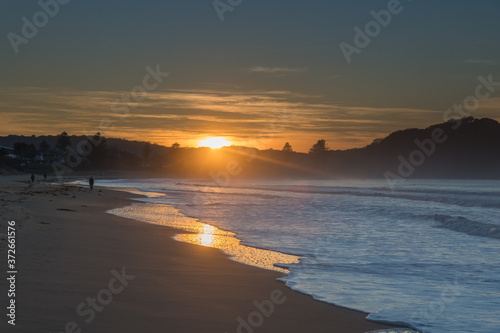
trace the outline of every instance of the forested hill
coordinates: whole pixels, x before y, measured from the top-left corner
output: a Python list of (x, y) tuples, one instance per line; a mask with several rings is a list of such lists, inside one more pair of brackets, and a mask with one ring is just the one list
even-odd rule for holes
[[(167, 147), (143, 142), (101, 137), (96, 148), (96, 141), (88, 145), (94, 145), (92, 153), (76, 157), (79, 163), (68, 162), (75, 169), (89, 170), (94, 169), (146, 170), (157, 172), (163, 176), (182, 177), (213, 177), (217, 175), (227, 175), (231, 169), (231, 178), (377, 178), (402, 179), (411, 178), (500, 178), (500, 123), (491, 119), (478, 119), (470, 117), (434, 125), (424, 129), (407, 129), (394, 132), (384, 138), (376, 139), (367, 147), (345, 150), (329, 150), (327, 141), (311, 137), (311, 144), (316, 142), (308, 153), (296, 153), (287, 142), (282, 150), (258, 150), (253, 148), (232, 146), (219, 149), (181, 147), (177, 144)], [(55, 161), (65, 164), (65, 159), (71, 157), (65, 148), (68, 142), (72, 151), (78, 151), (78, 145), (90, 139), (83, 136), (61, 136), (20, 136), (12, 135), (0, 138), (0, 166), (23, 171), (38, 170), (51, 170), (51, 164)]]
[(429, 178), (500, 178), (500, 125), (497, 121), (485, 118), (479, 119), (470, 117), (464, 119), (437, 124), (424, 129), (409, 129), (397, 131), (382, 139), (376, 139), (373, 143), (362, 149), (354, 149), (342, 152), (335, 152), (332, 161), (336, 161), (332, 167), (341, 174), (347, 175), (379, 177), (387, 171), (397, 174), (402, 173), (406, 176), (405, 169), (412, 174), (408, 177)]

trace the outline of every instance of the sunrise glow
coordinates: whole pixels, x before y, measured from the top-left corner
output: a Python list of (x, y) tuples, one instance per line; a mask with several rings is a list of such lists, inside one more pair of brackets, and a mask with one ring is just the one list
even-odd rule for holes
[(222, 147), (231, 145), (231, 141), (230, 143), (226, 138), (222, 137), (210, 137), (212, 138), (207, 138), (199, 141), (198, 144), (199, 147), (209, 147), (213, 149), (221, 148)]

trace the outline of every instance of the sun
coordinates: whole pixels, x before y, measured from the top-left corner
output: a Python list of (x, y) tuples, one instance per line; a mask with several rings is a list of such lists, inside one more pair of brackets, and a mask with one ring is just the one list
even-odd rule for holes
[(226, 138), (222, 137), (211, 137), (199, 141), (198, 144), (199, 147), (209, 147), (213, 149), (221, 148), (222, 147), (231, 145), (231, 141), (230, 143)]

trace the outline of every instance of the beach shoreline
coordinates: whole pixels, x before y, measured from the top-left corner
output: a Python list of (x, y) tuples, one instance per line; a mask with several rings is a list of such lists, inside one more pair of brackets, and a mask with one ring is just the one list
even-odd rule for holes
[[(26, 176), (1, 176), (2, 189), (0, 206), (2, 218), (0, 233), (4, 234), (7, 221), (15, 220), (17, 224), (17, 256), (19, 265), (17, 302), (18, 308), (16, 328), (2, 321), (0, 325), (12, 331), (33, 332), (60, 332), (81, 330), (95, 332), (125, 332), (166, 330), (176, 332), (365, 332), (393, 328), (366, 320), (367, 314), (317, 301), (310, 296), (294, 291), (278, 280), (283, 274), (238, 263), (217, 249), (175, 241), (173, 237), (183, 231), (106, 214), (109, 209), (128, 206), (137, 195), (121, 191), (98, 188), (91, 191), (85, 186), (51, 185), (41, 182), (29, 183)], [(95, 308), (87, 303), (89, 298), (98, 300)], [(1, 297), (0, 306), (5, 309), (6, 297)], [(122, 281), (122, 289), (116, 281)]]

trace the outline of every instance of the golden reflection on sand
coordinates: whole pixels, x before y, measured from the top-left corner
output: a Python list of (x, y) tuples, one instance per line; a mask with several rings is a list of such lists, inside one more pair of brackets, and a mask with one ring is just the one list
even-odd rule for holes
[(162, 204), (157, 204), (141, 203), (126, 207), (110, 210), (109, 213), (150, 223), (172, 227), (191, 232), (191, 234), (180, 234), (174, 237), (177, 240), (198, 245), (220, 249), (230, 256), (233, 260), (247, 264), (271, 270), (287, 273), (286, 269), (274, 266), (275, 263), (284, 264), (299, 263), (299, 257), (278, 252), (245, 246), (240, 244), (240, 240), (236, 238), (234, 233), (222, 230), (193, 218), (186, 216), (173, 206)]
[(214, 227), (207, 224), (205, 224), (202, 229), (200, 234), (196, 235), (198, 240), (198, 244), (201, 245), (209, 247), (214, 247), (215, 237), (214, 235), (216, 230)]
[(230, 256), (233, 260), (247, 264), (267, 269), (286, 273), (289, 270), (274, 266), (275, 263), (286, 264), (295, 263), (299, 263), (299, 257), (278, 252), (250, 247), (240, 244), (240, 240), (234, 237), (218, 235), (217, 228), (209, 225), (201, 229), (209, 233), (191, 234), (179, 234), (174, 239), (192, 244), (205, 246), (220, 249)]

